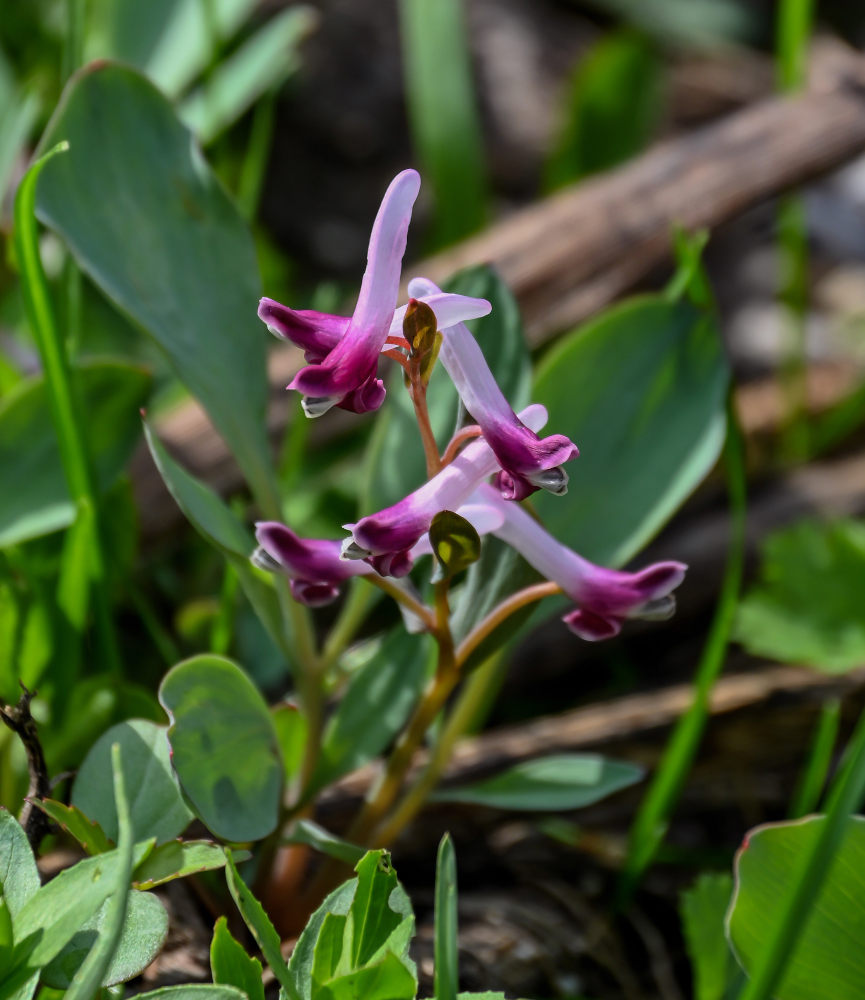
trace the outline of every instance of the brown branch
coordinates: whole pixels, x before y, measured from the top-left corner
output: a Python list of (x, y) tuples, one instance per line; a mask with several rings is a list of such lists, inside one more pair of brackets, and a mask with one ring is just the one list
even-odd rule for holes
[(19, 821), (25, 832), (32, 849), (36, 851), (43, 837), (48, 833), (51, 826), (50, 820), (37, 806), (33, 800), (47, 797), (50, 793), (50, 782), (36, 723), (30, 712), (30, 703), (37, 692), (31, 692), (21, 683), (22, 694), (16, 706), (0, 705), (0, 719), (19, 737), (26, 751), (30, 780), (26, 799), (19, 816)]

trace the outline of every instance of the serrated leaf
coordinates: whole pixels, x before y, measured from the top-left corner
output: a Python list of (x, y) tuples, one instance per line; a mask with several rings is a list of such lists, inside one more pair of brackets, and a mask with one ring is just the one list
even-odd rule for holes
[(803, 521), (773, 533), (764, 542), (758, 579), (741, 601), (735, 628), (735, 637), (753, 654), (789, 662), (806, 664), (830, 673), (840, 673), (859, 666), (865, 661), (865, 618), (862, 613), (861, 589), (865, 574), (865, 522), (846, 519), (823, 524)]

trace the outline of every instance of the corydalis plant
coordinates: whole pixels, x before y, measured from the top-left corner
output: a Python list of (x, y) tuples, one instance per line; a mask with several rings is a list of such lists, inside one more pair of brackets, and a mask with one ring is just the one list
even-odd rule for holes
[[(600, 568), (556, 541), (519, 502), (542, 488), (561, 498), (568, 492), (567, 463), (579, 456), (577, 447), (566, 435), (539, 436), (548, 418), (545, 407), (535, 403), (516, 413), (503, 393), (465, 321), (488, 314), (489, 301), (445, 293), (427, 279), (416, 277), (409, 282), (410, 301), (397, 309), (397, 297), (406, 233), (420, 178), (408, 169), (391, 182), (375, 220), (359, 302), (351, 318), (293, 309), (263, 298), (258, 313), (272, 331), (304, 349), (308, 364), (287, 387), (303, 393), (306, 416), (318, 416), (334, 405), (359, 411), (379, 408), (386, 394), (378, 370), (382, 355), (401, 366), (415, 415), (428, 478), (398, 502), (343, 526), (349, 534), (341, 539), (304, 539), (279, 521), (259, 522), (254, 564), (287, 576), (294, 600), (311, 607), (333, 602), (348, 579), (359, 575), (394, 598), (416, 630), (428, 632), (437, 645), (437, 666), (392, 752), (381, 777), (347, 833), (350, 841), (368, 846), (387, 845), (417, 811), (441, 774), (458, 731), (445, 723), (446, 734), (421, 778), (399, 798), (413, 756), (479, 647), (516, 611), (549, 595), (564, 594), (574, 605), (562, 619), (575, 634), (590, 641), (614, 637), (628, 618), (662, 619), (674, 613), (673, 591), (682, 580), (686, 568), (679, 562), (660, 562), (635, 573)], [(452, 624), (448, 590), (455, 575), (479, 558), (483, 537), (493, 534), (517, 550), (546, 580), (511, 594), (476, 622), (458, 644)], [(439, 359), (456, 387), (466, 417), (446, 447), (440, 450), (428, 416), (427, 393), (433, 368)], [(418, 559), (432, 553), (437, 566), (429, 584), (409, 576)]]
[[(550, 582), (547, 588), (531, 588), (531, 598), (560, 590), (577, 604), (563, 619), (573, 632), (590, 641), (616, 636), (625, 618), (667, 618), (676, 608), (672, 592), (684, 578), (685, 565), (675, 562), (656, 563), (635, 574), (600, 568), (555, 541), (530, 515), (514, 504), (542, 488), (559, 496), (567, 493), (568, 475), (564, 465), (579, 455), (576, 445), (565, 435), (538, 436), (547, 419), (545, 408), (536, 403), (516, 415), (498, 385), (477, 343), (463, 321), (488, 314), (488, 301), (447, 294), (426, 278), (416, 277), (409, 282), (410, 302), (397, 310), (397, 294), (411, 211), (421, 183), (415, 170), (405, 170), (388, 187), (373, 226), (367, 264), (356, 309), (351, 318), (289, 308), (264, 298), (258, 313), (272, 331), (304, 349), (308, 363), (287, 387), (302, 392), (305, 414), (317, 417), (334, 405), (361, 412), (379, 408), (386, 394), (377, 369), (382, 353), (403, 367), (427, 462), (429, 480), (395, 504), (344, 526), (351, 533), (344, 541), (299, 539), (288, 527), (270, 521), (256, 526), (259, 546), (252, 559), (258, 566), (287, 573), (294, 599), (314, 607), (337, 598), (341, 584), (351, 576), (363, 575), (418, 611), (416, 596), (383, 581), (408, 575), (417, 557), (432, 552), (428, 530), (439, 513), (449, 510), (464, 518), (478, 534), (494, 533), (518, 550)], [(427, 386), (437, 358), (449, 374), (473, 423), (463, 425), (440, 455), (430, 424), (426, 403)], [(426, 607), (422, 618), (433, 630), (434, 610)]]

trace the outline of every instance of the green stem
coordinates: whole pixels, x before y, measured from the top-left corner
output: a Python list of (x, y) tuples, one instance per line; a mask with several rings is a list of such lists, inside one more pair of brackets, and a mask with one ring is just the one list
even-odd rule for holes
[(234, 627), (234, 619), (237, 594), (239, 586), (239, 577), (232, 564), (226, 561), (219, 601), (218, 612), (214, 618), (212, 625), (210, 639), (210, 647), (212, 652), (223, 655), (227, 654), (231, 643)]
[(618, 888), (618, 901), (621, 906), (629, 899), (663, 841), (669, 821), (694, 760), (708, 719), (711, 694), (723, 666), (737, 608), (743, 568), (745, 545), (746, 480), (742, 437), (731, 395), (727, 398), (728, 428), (725, 455), (731, 519), (731, 537), (720, 596), (707, 640), (696, 672), (693, 701), (674, 729), (630, 831), (628, 852)]
[(331, 669), (353, 639), (368, 613), (371, 606), (378, 597), (378, 593), (361, 578), (355, 578), (351, 583), (348, 595), (342, 606), (339, 614), (325, 641), (322, 653), (323, 668), (326, 673)]
[(768, 942), (759, 955), (750, 979), (739, 994), (738, 1000), (769, 1000), (776, 992), (797, 942), (815, 908), (821, 885), (832, 863), (847, 826), (850, 815), (858, 809), (865, 793), (865, 713), (862, 713), (849, 746), (847, 761), (831, 789), (825, 818), (797, 864), (790, 880), (787, 884), (781, 918), (774, 927)]
[(22, 276), (22, 295), (26, 314), (40, 354), (58, 445), (70, 495), (78, 507), (89, 507), (96, 519), (91, 563), (92, 581), (81, 580), (82, 587), (92, 583), (95, 622), (106, 663), (112, 672), (120, 673), (120, 663), (106, 582), (105, 561), (98, 515), (99, 505), (87, 446), (64, 342), (58, 330), (40, 257), (35, 212), (36, 181), (48, 159), (69, 147), (63, 142), (32, 164), (19, 185), (14, 204), (15, 248)]
[(840, 700), (833, 699), (822, 706), (816, 729), (809, 753), (807, 763), (802, 775), (790, 808), (790, 818), (799, 818), (816, 810), (829, 771), (840, 722)]
[(249, 137), (238, 186), (237, 200), (242, 213), (249, 222), (253, 221), (257, 214), (267, 166), (274, 129), (276, 104), (275, 93), (271, 92), (262, 97), (255, 108)]

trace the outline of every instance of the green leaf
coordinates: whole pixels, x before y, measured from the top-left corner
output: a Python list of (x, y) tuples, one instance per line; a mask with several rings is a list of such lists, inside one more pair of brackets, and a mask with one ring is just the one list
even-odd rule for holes
[(290, 997), (294, 1000), (312, 1000), (312, 974), (316, 946), (323, 926), (328, 915), (346, 916), (350, 910), (356, 887), (356, 879), (353, 878), (344, 883), (326, 897), (324, 901), (312, 915), (300, 936), (288, 964), (288, 971), (291, 981)]
[(275, 729), (266, 703), (251, 681), (235, 663), (222, 657), (202, 655), (183, 661), (168, 672), (160, 687), (160, 701), (172, 720), (168, 733), (174, 768), (184, 791), (200, 818), (215, 834), (229, 841), (258, 840), (273, 831), (278, 819), (283, 771)]
[(436, 801), (473, 803), (501, 809), (536, 811), (576, 809), (592, 804), (639, 781), (643, 775), (642, 769), (632, 764), (609, 760), (598, 755), (561, 754), (544, 757), (518, 764), (495, 776), (471, 785), (440, 789), (431, 797)]
[(437, 565), (433, 581), (449, 579), (466, 569), (480, 558), (481, 542), (478, 532), (470, 522), (455, 512), (444, 510), (439, 512), (433, 517), (429, 531), (430, 542)]
[(4, 808), (0, 806), (0, 893), (7, 904), (9, 913), (14, 917), (40, 888), (40, 880), (35, 858), (24, 831), (15, 817)]
[(658, 49), (643, 36), (629, 31), (605, 33), (586, 54), (581, 54), (571, 81), (563, 127), (546, 167), (546, 185), (548, 189), (556, 188), (590, 174), (610, 168), (630, 158), (642, 150), (651, 138), (663, 111), (663, 63)]
[(200, 840), (183, 842), (175, 840), (156, 847), (134, 872), (133, 883), (137, 889), (148, 890), (172, 880), (204, 871), (219, 869), (225, 866), (226, 860), (224, 849), (220, 846), (207, 841)]
[(118, 821), (113, 798), (110, 794), (111, 746), (118, 742), (122, 749), (125, 782), (130, 791), (130, 807), (134, 841), (138, 842), (154, 836), (159, 844), (172, 839), (183, 831), (192, 819), (192, 814), (184, 801), (171, 763), (166, 728), (147, 720), (140, 719), (119, 723), (103, 734), (90, 750), (80, 767), (72, 789), (72, 805), (99, 824), (107, 837), (116, 841), (118, 834)]
[(171, 457), (158, 437), (145, 420), (144, 425), (145, 438), (155, 463), (170, 493), (186, 517), (200, 534), (223, 553), (237, 573), (244, 591), (257, 615), (275, 643), (285, 651), (283, 640), (284, 627), (277, 597), (273, 585), (268, 581), (263, 581), (253, 570), (249, 558), (255, 547), (254, 539), (249, 530), (213, 490), (188, 472)]
[(248, 955), (240, 943), (233, 937), (228, 929), (226, 918), (222, 915), (216, 923), (210, 949), (210, 959), (213, 982), (236, 987), (245, 993), (248, 1000), (264, 1000), (265, 995), (262, 979), (262, 967), (259, 960)]
[[(134, 834), (125, 783), (121, 744), (117, 742), (110, 747), (110, 755), (114, 794), (114, 804), (118, 827), (118, 851), (119, 863), (112, 879), (111, 894), (104, 904), (102, 921), (95, 941), (85, 949), (80, 965), (74, 972), (66, 994), (66, 1000), (91, 1000), (95, 992), (110, 979), (112, 961), (121, 943), (128, 910), (130, 880), (134, 863)], [(149, 956), (143, 965), (132, 968), (131, 976), (141, 971), (150, 961)], [(142, 958), (133, 943), (132, 951), (135, 959)]]
[[(118, 945), (102, 978), (102, 986), (108, 986), (127, 981), (140, 974), (159, 954), (168, 933), (168, 914), (156, 895), (134, 891), (128, 892), (128, 907)], [(95, 915), (85, 922), (62, 950), (42, 972), (42, 983), (56, 989), (68, 989), (75, 974), (93, 948), (98, 936), (104, 932), (108, 913), (107, 901)]]
[(34, 799), (35, 804), (80, 844), (87, 854), (92, 856), (107, 852), (116, 846), (106, 835), (99, 823), (91, 819), (75, 806), (69, 806), (52, 799)]
[(539, 492), (532, 499), (549, 533), (594, 562), (619, 567), (643, 547), (714, 465), (724, 441), (727, 367), (713, 322), (686, 302), (670, 303), (659, 297), (642, 297), (613, 308), (565, 338), (546, 355), (538, 370), (534, 397), (549, 408), (548, 430), (569, 435), (580, 448), (580, 457), (569, 464), (570, 492), (576, 503)]
[[(818, 997), (830, 997), (834, 1000), (859, 1000), (865, 993), (865, 817), (850, 817), (828, 872), (811, 904), (810, 913), (774, 995), (780, 1000), (813, 1000)], [(825, 822), (825, 817), (811, 817), (803, 820), (767, 825), (750, 832), (736, 858), (736, 890), (728, 917), (728, 937), (745, 972), (751, 972), (781, 916), (780, 908), (799, 862)]]
[[(493, 308), (491, 314), (467, 324), (477, 340), (497, 381), (515, 410), (519, 410), (528, 403), (531, 367), (518, 308), (510, 291), (496, 272), (485, 265), (462, 271), (444, 284), (446, 291), (490, 300)], [(402, 382), (402, 370), (394, 372), (388, 387), (388, 404), (376, 415), (376, 424), (371, 439), (367, 478), (362, 494), (363, 514), (389, 506), (426, 481), (426, 464), (412, 405)], [(456, 389), (442, 366), (437, 364), (429, 383), (428, 402), (431, 422), (440, 450), (444, 449), (453, 434), (460, 409)]]
[(294, 824), (285, 842), (295, 844), (305, 844), (322, 853), (351, 865), (357, 864), (366, 852), (364, 848), (338, 837), (311, 820), (301, 819)]
[(42, 140), (46, 148), (62, 139), (70, 141), (70, 152), (46, 165), (39, 182), (38, 216), (65, 239), (79, 264), (101, 290), (157, 341), (178, 376), (201, 402), (238, 461), (254, 490), (275, 507), (265, 420), (267, 386), (265, 368), (266, 339), (254, 314), (260, 291), (254, 245), (247, 226), (202, 159), (168, 102), (148, 80), (127, 67), (96, 63), (72, 78)]
[(865, 619), (862, 614), (861, 583), (865, 575), (865, 521), (839, 520), (825, 524), (803, 521), (773, 533), (764, 542), (758, 579), (741, 602), (735, 629), (735, 637), (753, 654), (789, 662), (807, 664), (829, 673), (841, 673), (861, 665), (865, 656)]
[(201, 984), (188, 984), (190, 985), (171, 986), (148, 992), (137, 994), (137, 1000), (248, 1000), (245, 994), (240, 990), (230, 986)]
[(452, 841), (449, 834), (445, 834), (439, 845), (436, 870), (434, 932), (434, 976), (436, 1000), (456, 1000), (458, 991), (458, 928), (456, 859)]
[(461, 0), (401, 0), (399, 7), (405, 85), (412, 136), (424, 176), (431, 186), (435, 207), (435, 243), (439, 245), (453, 242), (480, 228), (486, 217), (487, 196), (480, 128), (471, 71), (467, 30)]
[[(229, 890), (241, 915), (259, 946), (266, 961), (277, 980), (288, 995), (289, 1000), (299, 1000), (300, 995), (293, 977), (281, 954), (281, 942), (279, 936), (261, 905), (240, 877), (230, 851), (227, 851), (226, 878)], [(308, 1000), (308, 994), (303, 1000)]]
[(396, 1000), (414, 998), (417, 986), (415, 966), (408, 957), (408, 946), (414, 931), (414, 918), (410, 901), (397, 880), (386, 851), (369, 851), (356, 866), (357, 875), (330, 894), (310, 919), (299, 939), (289, 963), (289, 971), (299, 1000), (317, 1000), (321, 996), (348, 999), (351, 995)]
[(292, 781), (300, 772), (306, 747), (308, 724), (306, 718), (296, 705), (289, 702), (284, 702), (273, 707), (271, 711), (284, 766), (284, 775), (286, 783)]
[[(0, 466), (16, 488), (0, 492), (0, 547), (5, 547), (67, 527), (75, 518), (75, 506), (69, 494), (49, 405), (48, 392), (44, 379), (39, 376), (21, 382), (0, 401)], [(139, 410), (146, 400), (151, 388), (151, 376), (143, 369), (118, 362), (88, 362), (73, 369), (82, 403), (81, 412), (98, 482), (105, 491), (118, 476), (130, 458), (138, 441)]]
[(209, 143), (244, 114), (266, 92), (277, 87), (300, 67), (298, 46), (314, 27), (316, 19), (312, 7), (297, 6), (283, 12), (270, 19), (250, 38), (227, 58), (218, 63), (201, 87), (183, 100), (179, 112), (181, 119), (196, 135), (202, 144)]
[(348, 687), (324, 730), (319, 763), (312, 782), (312, 789), (319, 789), (377, 756), (401, 729), (415, 704), (426, 677), (425, 637), (407, 634), (401, 627), (387, 634), (378, 653), (357, 670), (352, 676)]
[(693, 971), (695, 1000), (730, 1000), (738, 994), (743, 978), (725, 937), (725, 916), (733, 891), (732, 877), (728, 874), (703, 873), (694, 885), (681, 895), (680, 910), (684, 934)]

